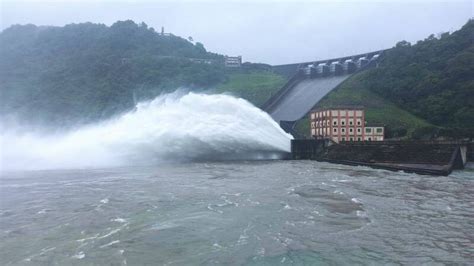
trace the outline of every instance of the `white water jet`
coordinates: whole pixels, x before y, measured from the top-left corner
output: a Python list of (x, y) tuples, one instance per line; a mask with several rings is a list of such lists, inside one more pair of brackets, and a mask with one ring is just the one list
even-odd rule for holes
[(100, 167), (142, 164), (151, 164), (164, 161), (248, 159), (269, 159), (290, 150), (291, 135), (285, 133), (271, 117), (245, 100), (226, 95), (212, 95), (177, 92), (160, 96), (151, 101), (138, 104), (135, 110), (110, 120), (65, 133), (46, 136), (32, 133), (20, 133), (4, 129), (0, 133), (1, 140), (0, 153), (0, 169), (8, 170), (75, 168)]

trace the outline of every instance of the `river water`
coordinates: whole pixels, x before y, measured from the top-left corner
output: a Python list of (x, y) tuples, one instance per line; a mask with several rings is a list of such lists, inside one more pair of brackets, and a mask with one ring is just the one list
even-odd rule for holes
[(449, 177), (435, 177), (307, 161), (255, 161), (251, 162), (235, 162), (170, 164), (153, 167), (135, 167), (92, 170), (60, 170), (17, 172), (3, 172), (0, 181), (1, 196), (0, 265), (214, 265), (281, 265), (428, 264), (471, 264), (474, 260), (474, 174), (473, 169), (455, 172)]

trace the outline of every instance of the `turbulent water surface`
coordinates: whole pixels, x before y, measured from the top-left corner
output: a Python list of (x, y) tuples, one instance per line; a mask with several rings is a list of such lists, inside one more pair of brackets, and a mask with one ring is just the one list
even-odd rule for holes
[(0, 180), (1, 198), (0, 265), (143, 265), (210, 265), (214, 264), (237, 265), (394, 264), (470, 264), (474, 258), (474, 179), (472, 170), (456, 172), (447, 177), (434, 177), (305, 161), (256, 161), (250, 162), (203, 163), (170, 164), (153, 167), (115, 168), (96, 170), (61, 170), (18, 172), (3, 172)]

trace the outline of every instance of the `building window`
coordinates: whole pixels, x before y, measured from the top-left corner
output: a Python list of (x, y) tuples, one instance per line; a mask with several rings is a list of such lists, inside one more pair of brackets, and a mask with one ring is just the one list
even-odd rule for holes
[(350, 128), (349, 131), (351, 133), (353, 133), (353, 128)]
[(357, 125), (361, 126), (359, 125), (361, 125), (361, 121), (359, 119), (357, 122)]
[(358, 128), (357, 131), (359, 133), (361, 133), (361, 128)]
[(381, 128), (377, 128), (376, 131), (378, 133), (382, 133), (383, 131), (383, 129)]
[(337, 121), (335, 121), (334, 120), (333, 125), (337, 125)]
[(353, 121), (351, 121), (353, 120), (349, 121), (349, 125), (353, 126), (351, 125), (353, 125)]
[(356, 139), (359, 141), (361, 141), (361, 138), (359, 137)]
[(342, 126), (346, 125), (345, 124), (345, 121), (343, 119), (341, 122)]
[(334, 128), (333, 131), (335, 133), (337, 133), (337, 128)]
[(353, 141), (355, 139), (352, 137), (350, 137), (350, 141)]
[(345, 128), (341, 128), (341, 132), (344, 133), (345, 133)]
[(365, 131), (367, 133), (371, 133), (372, 131), (372, 129), (370, 128), (366, 128)]
[(373, 138), (369, 137), (368, 140), (371, 141), (372, 139)]
[(346, 138), (344, 137), (342, 137), (342, 141), (346, 141)]

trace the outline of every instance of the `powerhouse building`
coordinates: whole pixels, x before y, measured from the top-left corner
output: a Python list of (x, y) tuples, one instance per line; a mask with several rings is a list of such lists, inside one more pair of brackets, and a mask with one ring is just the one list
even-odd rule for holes
[(344, 141), (384, 141), (384, 127), (380, 125), (366, 125), (364, 108), (355, 107), (339, 107), (337, 108), (315, 109), (310, 112), (311, 134), (314, 138), (323, 139), (330, 139), (337, 143)]

